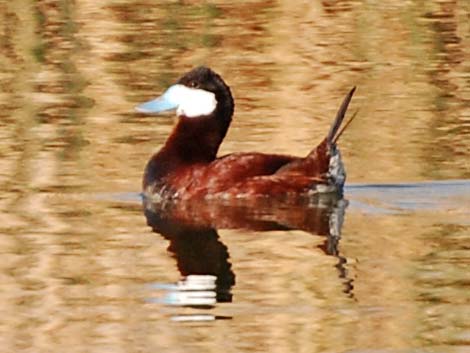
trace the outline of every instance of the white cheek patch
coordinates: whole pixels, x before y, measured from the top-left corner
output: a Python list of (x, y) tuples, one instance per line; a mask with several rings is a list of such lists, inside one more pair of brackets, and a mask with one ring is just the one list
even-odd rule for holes
[(186, 87), (186, 86), (177, 84), (171, 87), (171, 91), (167, 92), (170, 100), (178, 103), (177, 114), (179, 116), (185, 116), (191, 118), (208, 115), (214, 111), (217, 105), (217, 101), (214, 93), (200, 89)]

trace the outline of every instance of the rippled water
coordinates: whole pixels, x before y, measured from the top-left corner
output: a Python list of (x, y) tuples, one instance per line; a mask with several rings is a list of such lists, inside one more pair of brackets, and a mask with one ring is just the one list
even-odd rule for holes
[[(0, 266), (0, 346), (2, 352), (110, 352), (275, 351), (337, 352), (470, 352), (470, 4), (466, 1), (206, 1), (0, 1), (0, 247), (3, 261)], [(360, 114), (340, 140), (348, 174), (345, 202), (317, 205), (259, 205), (255, 208), (215, 206), (160, 211), (143, 204), (139, 195), (142, 170), (148, 157), (162, 144), (175, 121), (169, 117), (145, 117), (135, 114), (132, 107), (158, 94), (185, 71), (198, 64), (210, 65), (227, 80), (236, 98), (236, 117), (220, 153), (251, 150), (305, 155), (326, 132), (341, 99), (352, 85), (359, 86), (351, 108)]]

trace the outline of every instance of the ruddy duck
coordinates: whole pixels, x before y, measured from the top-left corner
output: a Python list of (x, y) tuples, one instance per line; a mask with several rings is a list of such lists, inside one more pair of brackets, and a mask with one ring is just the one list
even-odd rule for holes
[(346, 174), (336, 142), (344, 130), (340, 128), (354, 91), (355, 86), (346, 96), (327, 135), (320, 144), (304, 157), (298, 157), (287, 155), (256, 153), (234, 153), (217, 158), (217, 153), (230, 125), (234, 109), (234, 103), (230, 89), (218, 74), (206, 67), (198, 67), (185, 74), (160, 97), (140, 105), (135, 109), (142, 113), (156, 113), (176, 109), (178, 121), (164, 146), (148, 160), (143, 179), (143, 194), (155, 201), (170, 200), (221, 199), (226, 200), (259, 197), (282, 198), (309, 198), (326, 193), (338, 196), (342, 195)]

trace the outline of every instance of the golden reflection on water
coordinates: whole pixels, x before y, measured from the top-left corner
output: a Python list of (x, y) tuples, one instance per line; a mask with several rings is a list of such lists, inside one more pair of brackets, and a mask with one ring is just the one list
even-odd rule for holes
[(228, 249), (237, 281), (232, 290), (234, 302), (216, 306), (210, 313), (233, 319), (187, 324), (171, 322), (172, 310), (151, 302), (150, 283), (174, 283), (180, 278), (174, 260), (167, 251), (168, 242), (147, 227), (136, 195), (131, 203), (114, 201), (118, 192), (138, 192), (144, 162), (167, 136), (174, 121), (168, 118), (136, 117), (132, 107), (158, 93), (189, 68), (204, 63), (219, 71), (232, 88), (237, 103), (235, 121), (220, 152), (255, 150), (305, 155), (326, 131), (344, 93), (353, 85), (359, 86), (353, 105), (360, 115), (340, 141), (351, 181), (366, 183), (470, 178), (470, 37), (469, 4), (464, 1), (400, 1), (378, 2), (352, 1), (210, 1), (12, 1), (0, 0), (0, 181), (3, 193), (0, 199), (1, 297), (0, 344), (4, 351), (147, 351), (219, 351), (231, 346), (234, 351), (330, 351), (427, 348), (431, 350), (463, 352), (470, 345), (468, 321), (470, 314), (468, 288), (468, 194), (463, 196), (463, 207), (377, 215), (348, 209), (340, 249), (347, 260), (348, 277), (354, 279), (354, 297), (346, 296), (336, 268), (337, 260), (318, 249), (323, 239), (300, 231), (267, 232), (220, 230), (220, 237)]

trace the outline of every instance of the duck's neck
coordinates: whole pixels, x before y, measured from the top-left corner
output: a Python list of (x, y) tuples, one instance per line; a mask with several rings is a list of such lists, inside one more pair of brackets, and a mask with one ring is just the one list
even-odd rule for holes
[(178, 122), (165, 144), (159, 153), (184, 164), (203, 163), (207, 163), (213, 161), (216, 157), (220, 145), (226, 133), (228, 127), (220, 126), (223, 124), (211, 117), (206, 117), (194, 118), (180, 117)]
[(153, 156), (147, 165), (144, 180), (144, 185), (153, 184), (168, 175), (182, 167), (195, 164), (204, 163), (209, 163), (215, 159), (220, 145), (227, 131), (230, 121), (226, 122), (221, 121), (212, 117), (187, 118), (183, 116), (179, 118), (177, 124), (161, 150)]

